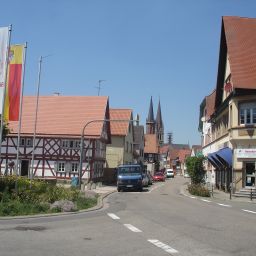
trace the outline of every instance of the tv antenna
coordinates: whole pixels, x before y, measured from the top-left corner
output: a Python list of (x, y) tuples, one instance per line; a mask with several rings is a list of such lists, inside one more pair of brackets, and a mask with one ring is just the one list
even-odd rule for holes
[(102, 86), (101, 83), (107, 81), (105, 80), (98, 80), (98, 86), (95, 87), (98, 89), (98, 97), (100, 94), (100, 92), (102, 88), (100, 87)]

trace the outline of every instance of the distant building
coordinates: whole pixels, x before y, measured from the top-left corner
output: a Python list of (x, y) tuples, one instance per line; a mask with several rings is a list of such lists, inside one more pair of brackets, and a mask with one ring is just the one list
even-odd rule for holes
[(133, 154), (134, 152), (134, 158), (135, 162), (140, 164), (143, 165), (144, 163), (144, 146), (145, 142), (144, 133), (144, 126), (139, 124), (139, 117), (137, 114), (137, 119), (133, 128), (134, 130), (134, 149)]

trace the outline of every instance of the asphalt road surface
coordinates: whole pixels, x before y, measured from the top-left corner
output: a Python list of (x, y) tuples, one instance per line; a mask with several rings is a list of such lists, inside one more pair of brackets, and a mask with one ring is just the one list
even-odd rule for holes
[(139, 255), (137, 256), (163, 255), (204, 256), (208, 255), (215, 256), (228, 256), (232, 255), (245, 256), (256, 256), (256, 204), (222, 201), (196, 198), (180, 194), (180, 188), (186, 180), (181, 177), (176, 177), (163, 183), (157, 183), (142, 192), (128, 192), (114, 193), (105, 200), (104, 209), (92, 212), (62, 216), (38, 218), (30, 218), (15, 220), (0, 220), (0, 256), (53, 256), (80, 255), (92, 256)]

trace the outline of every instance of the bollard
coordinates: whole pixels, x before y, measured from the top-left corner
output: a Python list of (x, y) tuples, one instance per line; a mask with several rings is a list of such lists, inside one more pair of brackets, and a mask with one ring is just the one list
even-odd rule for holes
[(212, 183), (212, 188), (211, 193), (212, 191), (212, 198), (213, 196), (213, 185)]

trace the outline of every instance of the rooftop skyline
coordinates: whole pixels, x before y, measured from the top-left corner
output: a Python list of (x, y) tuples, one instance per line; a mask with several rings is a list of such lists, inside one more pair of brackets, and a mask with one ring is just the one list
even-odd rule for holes
[(55, 92), (65, 95), (98, 95), (99, 80), (102, 80), (100, 94), (110, 96), (110, 108), (132, 108), (134, 116), (138, 113), (140, 117), (140, 123), (145, 125), (151, 97), (153, 97), (153, 106), (155, 111), (160, 98), (163, 121), (166, 133), (173, 132), (173, 143), (181, 143), (200, 144), (200, 135), (198, 131), (199, 107), (203, 98), (211, 93), (216, 86), (222, 16), (230, 16), (255, 17), (256, 2), (251, 0), (224, 1), (220, 0), (161, 0), (157, 1), (151, 0), (118, 0), (85, 0), (25, 1), (14, 0), (11, 4), (5, 1), (1, 4), (2, 13), (0, 26), (13, 25), (11, 43), (16, 44), (28, 42), (26, 75), (25, 80), (25, 95), (35, 95), (38, 69), (38, 61), (40, 56), (50, 56), (43, 59), (42, 68), (41, 95), (51, 95)]

